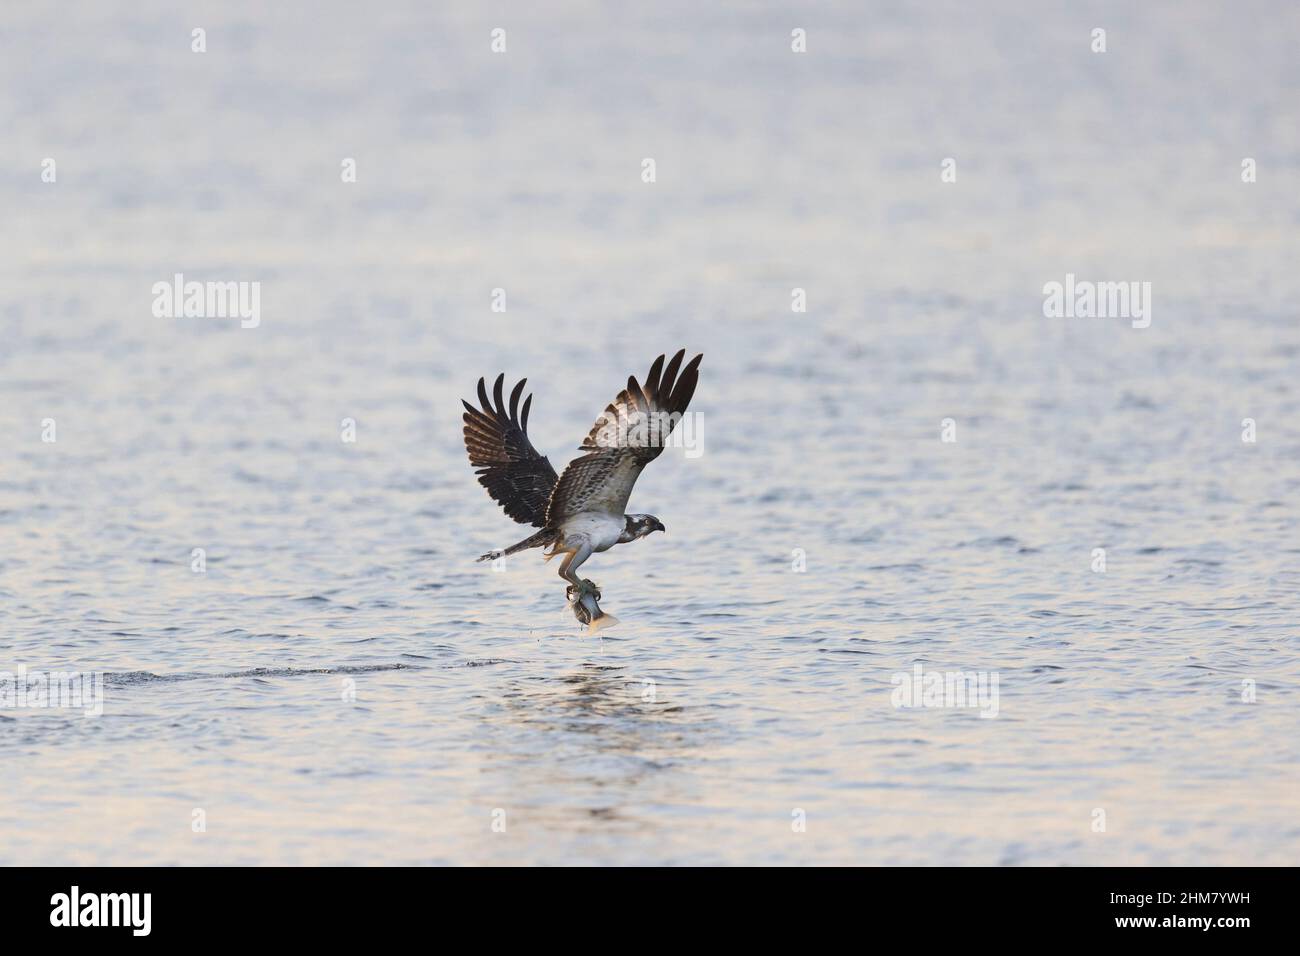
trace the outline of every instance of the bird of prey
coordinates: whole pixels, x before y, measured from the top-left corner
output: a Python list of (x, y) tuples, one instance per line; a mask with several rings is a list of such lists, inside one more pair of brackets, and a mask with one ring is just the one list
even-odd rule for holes
[(580, 621), (596, 629), (616, 622), (598, 608), (600, 593), (595, 583), (578, 577), (577, 570), (591, 555), (666, 529), (658, 516), (625, 512), (630, 494), (641, 471), (662, 452), (665, 441), (686, 410), (697, 385), (701, 354), (682, 367), (685, 350), (678, 351), (665, 366), (665, 355), (657, 357), (640, 385), (634, 376), (601, 415), (579, 448), (584, 454), (570, 462), (561, 477), (531, 443), (526, 430), (533, 395), (519, 403), (527, 378), (513, 388), (507, 405), (503, 398), (504, 372), (496, 378), (490, 400), (483, 377), (478, 380), (478, 408), (464, 401), (464, 438), (469, 460), (490, 495), (514, 521), (540, 529), (507, 549), (484, 553), (478, 560), (492, 560), (535, 547), (547, 547), (546, 559), (563, 554), (558, 574), (568, 582), (567, 594)]

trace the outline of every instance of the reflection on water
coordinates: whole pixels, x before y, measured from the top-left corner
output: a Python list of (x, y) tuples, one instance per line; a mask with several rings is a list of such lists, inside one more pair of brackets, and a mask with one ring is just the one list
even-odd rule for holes
[(617, 806), (625, 794), (643, 791), (653, 777), (657, 786), (672, 786), (672, 776), (688, 773), (716, 728), (678, 703), (660, 699), (660, 690), (654, 679), (630, 677), (625, 666), (586, 663), (561, 677), (533, 677), (512, 681), (502, 689), (499, 700), (485, 709), (484, 728), (492, 741), (482, 772), (509, 792), (533, 794), (538, 806), (549, 806), (554, 794), (589, 793), (589, 804), (573, 808), (578, 820), (598, 824), (634, 822)]
[[(516, 812), (527, 825), (540, 825), (573, 833), (613, 828), (643, 832), (653, 830), (653, 824), (625, 802), (626, 794), (645, 791), (653, 779), (672, 776), (698, 746), (678, 707), (657, 702), (654, 688), (628, 678), (624, 667), (588, 664), (559, 678), (531, 678), (509, 682), (496, 706), (488, 708), (484, 722), (491, 743), (482, 769), (487, 785), (527, 798), (514, 801)], [(581, 803), (554, 799), (557, 794), (584, 793)]]

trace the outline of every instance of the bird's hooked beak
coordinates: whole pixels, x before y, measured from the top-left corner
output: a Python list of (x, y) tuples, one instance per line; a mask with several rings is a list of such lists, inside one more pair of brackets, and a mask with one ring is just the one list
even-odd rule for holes
[(657, 530), (661, 532), (666, 532), (666, 529), (662, 522), (656, 520), (651, 524), (650, 532)]

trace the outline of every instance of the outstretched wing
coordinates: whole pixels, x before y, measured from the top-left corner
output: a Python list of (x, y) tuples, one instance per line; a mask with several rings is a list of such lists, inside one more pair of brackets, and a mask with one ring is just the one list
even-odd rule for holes
[(478, 383), (479, 409), (464, 401), (464, 438), (471, 465), (476, 469), (480, 482), (511, 518), (520, 523), (545, 527), (547, 505), (557, 481), (557, 475), (550, 462), (533, 447), (526, 432), (532, 394), (524, 401), (520, 417), (519, 400), (527, 379), (520, 381), (511, 392), (508, 415), (502, 392), (504, 377), (503, 372), (494, 383), (494, 404), (489, 399), (483, 378)]
[(698, 383), (699, 354), (681, 369), (685, 350), (680, 350), (664, 368), (665, 356), (657, 357), (641, 385), (631, 376), (626, 387), (601, 415), (579, 449), (588, 453), (570, 463), (554, 489), (547, 511), (547, 524), (552, 526), (581, 511), (597, 511), (623, 516), (633, 487), (643, 468), (661, 454), (668, 436), (684, 414)]

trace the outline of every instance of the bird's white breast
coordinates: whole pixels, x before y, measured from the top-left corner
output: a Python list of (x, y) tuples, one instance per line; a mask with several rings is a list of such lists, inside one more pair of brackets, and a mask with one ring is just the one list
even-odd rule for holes
[(594, 552), (603, 552), (616, 544), (625, 527), (624, 517), (601, 512), (583, 512), (563, 521), (562, 530), (567, 545), (571, 538), (580, 537), (585, 538)]

